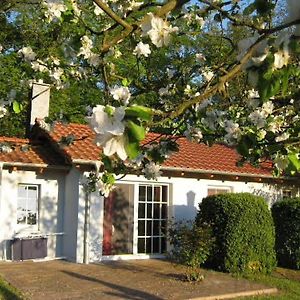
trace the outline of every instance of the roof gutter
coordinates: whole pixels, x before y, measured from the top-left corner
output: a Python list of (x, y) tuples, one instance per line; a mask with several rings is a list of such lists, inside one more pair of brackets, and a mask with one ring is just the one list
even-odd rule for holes
[(2, 167), (22, 167), (33, 168), (44, 168), (60, 170), (68, 170), (71, 168), (68, 166), (53, 165), (45, 164), (27, 163), (15, 162), (0, 162), (2, 165)]
[[(198, 174), (205, 174), (224, 175), (238, 176), (245, 177), (256, 177), (269, 179), (273, 179), (275, 178), (271, 175), (251, 174), (246, 173), (230, 172), (225, 172), (214, 170), (196, 169), (184, 168), (172, 167), (162, 166), (161, 169), (163, 171), (169, 171), (186, 172)], [(278, 178), (281, 179), (287, 179), (292, 180), (295, 178), (287, 177), (282, 177), (282, 176)]]

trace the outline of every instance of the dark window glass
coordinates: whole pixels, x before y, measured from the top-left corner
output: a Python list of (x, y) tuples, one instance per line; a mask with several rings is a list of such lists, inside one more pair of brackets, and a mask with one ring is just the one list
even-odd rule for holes
[(151, 253), (151, 238), (146, 238), (146, 253)]
[(139, 220), (138, 223), (138, 235), (141, 236), (145, 236), (145, 221), (143, 220)]
[(159, 253), (160, 251), (160, 247), (159, 242), (160, 244), (160, 238), (153, 238), (153, 253)]
[(138, 218), (145, 218), (145, 204), (143, 203), (139, 203), (138, 210)]
[(153, 221), (153, 236), (157, 236), (160, 235), (160, 221)]
[(146, 187), (144, 186), (139, 186), (139, 201), (145, 201), (146, 197)]
[(145, 253), (145, 239), (143, 238), (138, 238), (138, 253)]
[(154, 204), (154, 211), (153, 218), (156, 219), (160, 219), (160, 204)]
[(152, 236), (152, 221), (147, 221), (147, 236)]
[(147, 204), (147, 218), (152, 219), (152, 204)]
[(152, 202), (152, 197), (153, 199), (152, 194), (152, 186), (148, 186), (147, 189), (147, 201)]

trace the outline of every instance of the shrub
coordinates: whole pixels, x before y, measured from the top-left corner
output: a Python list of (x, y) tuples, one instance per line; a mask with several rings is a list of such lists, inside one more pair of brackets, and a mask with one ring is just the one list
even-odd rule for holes
[(275, 238), (274, 226), (271, 214), (265, 201), (262, 197), (255, 196), (247, 193), (239, 193), (235, 194), (232, 193), (228, 194), (222, 194), (210, 196), (202, 200), (199, 206), (200, 209), (195, 220), (199, 226), (204, 223), (210, 224), (215, 242), (207, 261), (207, 266), (220, 270), (235, 273), (253, 273), (257, 272), (266, 273), (270, 273), (276, 265), (276, 260), (274, 248)]
[(275, 247), (278, 261), (281, 266), (298, 269), (300, 269), (300, 198), (293, 198), (280, 201), (275, 203), (272, 208), (272, 213), (274, 221), (275, 227), (276, 238)]
[(168, 226), (169, 230), (168, 231), (170, 245), (173, 247), (169, 254), (170, 258), (176, 262), (187, 266), (188, 267), (186, 275), (186, 279), (189, 281), (198, 281), (203, 279), (203, 276), (200, 272), (198, 268), (205, 262), (208, 256), (214, 240), (213, 240), (212, 236), (211, 229), (208, 225), (204, 224), (201, 226), (195, 226), (194, 222), (188, 221), (182, 221), (173, 223)]

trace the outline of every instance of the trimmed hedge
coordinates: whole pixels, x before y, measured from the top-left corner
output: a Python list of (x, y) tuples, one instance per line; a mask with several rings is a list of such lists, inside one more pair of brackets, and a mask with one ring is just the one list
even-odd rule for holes
[(272, 206), (272, 213), (275, 225), (276, 239), (275, 247), (278, 261), (281, 266), (297, 269), (300, 269), (300, 198), (294, 198), (292, 199), (288, 199), (277, 202)]
[(212, 228), (215, 243), (207, 262), (207, 266), (211, 267), (218, 270), (235, 273), (254, 273), (258, 272), (265, 273), (269, 273), (276, 267), (276, 257), (274, 248), (275, 242), (275, 232), (272, 217), (265, 200), (261, 197), (252, 195), (248, 193), (231, 193), (210, 196), (202, 200), (199, 206), (199, 211), (196, 218), (196, 224), (208, 223)]

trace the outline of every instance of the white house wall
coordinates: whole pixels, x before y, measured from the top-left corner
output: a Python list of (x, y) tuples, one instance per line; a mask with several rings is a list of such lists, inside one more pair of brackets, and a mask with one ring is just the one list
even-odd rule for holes
[(68, 260), (76, 262), (77, 250), (77, 240), (78, 217), (79, 195), (79, 185), (80, 173), (75, 167), (66, 175), (65, 184), (65, 194), (64, 217), (64, 233), (63, 254)]
[(247, 192), (263, 196), (269, 205), (282, 197), (282, 188), (287, 188), (282, 185), (269, 184), (256, 182), (228, 181), (201, 179), (200, 180), (189, 178), (183, 178), (175, 177), (171, 178), (165, 177), (161, 177), (156, 181), (148, 181), (142, 176), (128, 175), (119, 182), (138, 182), (143, 183), (147, 182), (168, 184), (170, 192), (170, 208), (171, 216), (178, 220), (181, 219), (193, 219), (196, 215), (200, 203), (203, 198), (207, 197), (209, 187), (214, 188), (230, 188), (232, 192)]
[[(203, 198), (207, 197), (208, 193), (208, 188), (228, 188), (233, 192), (247, 192), (263, 196), (267, 201), (269, 205), (282, 197), (281, 189), (285, 187), (281, 185), (274, 185), (256, 182), (226, 181), (202, 179), (198, 180), (189, 178), (175, 178), (161, 177), (156, 181), (147, 181), (143, 176), (128, 175), (116, 183), (133, 184), (136, 186), (135, 192), (140, 182), (141, 183), (167, 184), (169, 187), (169, 217), (178, 220), (190, 220), (195, 218), (199, 205)], [(101, 197), (96, 193), (92, 193), (90, 200), (90, 217), (89, 240), (89, 261), (97, 261), (101, 260), (102, 254), (103, 226), (103, 197)], [(137, 191), (134, 196), (137, 203)], [(80, 241), (82, 242), (82, 237), (80, 237)]]
[[(1, 209), (0, 214), (0, 260), (4, 258), (4, 253), (5, 241), (8, 240), (19, 237), (24, 237), (35, 234), (43, 236), (43, 235), (47, 236), (48, 242), (48, 257), (53, 258), (62, 256), (62, 235), (59, 234), (63, 232), (63, 211), (64, 189), (64, 174), (56, 172), (45, 171), (45, 173), (40, 174), (33, 171), (14, 171), (2, 170), (1, 192), (0, 205)], [(17, 224), (17, 208), (18, 186), (20, 183), (38, 185), (40, 190), (39, 209), (39, 228), (34, 229), (30, 228), (25, 229)]]

